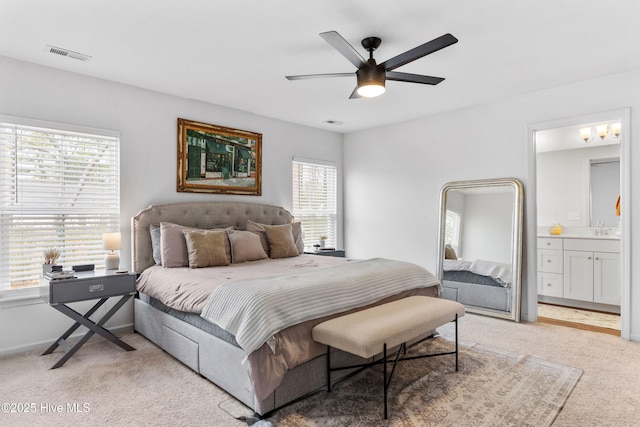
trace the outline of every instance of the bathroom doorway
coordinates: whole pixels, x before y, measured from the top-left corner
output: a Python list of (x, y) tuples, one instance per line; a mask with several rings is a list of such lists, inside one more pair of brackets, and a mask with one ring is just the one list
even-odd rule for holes
[[(621, 217), (620, 200), (628, 174), (625, 170), (625, 151), (621, 142), (625, 140), (623, 127), (628, 124), (628, 112), (620, 111), (554, 122), (532, 127), (534, 166), (531, 170), (535, 184), (536, 228), (536, 266), (534, 274), (537, 293), (529, 308), (534, 304), (538, 320), (546, 322), (624, 336), (624, 327), (628, 303), (628, 267), (624, 245), (624, 225)], [(606, 168), (609, 174), (615, 166), (613, 184), (599, 174)]]

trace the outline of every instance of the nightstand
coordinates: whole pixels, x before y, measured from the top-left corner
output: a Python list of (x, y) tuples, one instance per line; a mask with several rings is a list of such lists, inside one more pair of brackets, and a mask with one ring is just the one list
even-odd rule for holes
[[(136, 349), (119, 339), (102, 326), (136, 293), (136, 276), (132, 273), (118, 274), (111, 270), (103, 271), (76, 272), (77, 278), (50, 281), (41, 279), (40, 297), (52, 307), (74, 320), (76, 323), (72, 326), (41, 355), (51, 354), (59, 345), (64, 348), (66, 354), (50, 369), (55, 369), (61, 366), (83, 345), (96, 333), (127, 351), (131, 351)], [(121, 296), (118, 301), (97, 323), (89, 319), (109, 298)], [(68, 303), (91, 300), (98, 299), (95, 305), (83, 315), (74, 310), (66, 305)], [(77, 328), (82, 325), (90, 329), (73, 347), (66, 341)]]

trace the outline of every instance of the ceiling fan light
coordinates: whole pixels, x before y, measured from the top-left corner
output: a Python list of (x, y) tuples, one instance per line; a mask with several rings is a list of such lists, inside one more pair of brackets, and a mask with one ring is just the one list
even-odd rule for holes
[(357, 80), (357, 93), (363, 97), (375, 97), (385, 93), (385, 83), (386, 73), (384, 69), (380, 69), (376, 67), (365, 67), (360, 69), (356, 72)]
[(385, 87), (376, 83), (359, 86), (357, 91), (360, 96), (365, 97), (375, 97), (380, 95), (385, 92)]

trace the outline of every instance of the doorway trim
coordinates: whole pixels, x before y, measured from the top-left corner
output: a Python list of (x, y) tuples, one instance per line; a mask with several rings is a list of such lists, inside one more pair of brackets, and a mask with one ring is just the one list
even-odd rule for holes
[(536, 143), (535, 138), (536, 132), (545, 130), (601, 121), (620, 121), (623, 130), (620, 136), (620, 160), (621, 172), (620, 192), (622, 201), (620, 218), (621, 222), (620, 250), (621, 272), (621, 337), (626, 340), (630, 340), (631, 286), (630, 280), (631, 252), (630, 240), (631, 232), (630, 211), (631, 159), (629, 147), (630, 143), (630, 107), (544, 122), (529, 124), (527, 128), (528, 154), (528, 191), (526, 191), (526, 203), (533, 208), (528, 210), (527, 233), (527, 284), (527, 321), (537, 322), (537, 302), (538, 298), (537, 281), (537, 227), (536, 150)]

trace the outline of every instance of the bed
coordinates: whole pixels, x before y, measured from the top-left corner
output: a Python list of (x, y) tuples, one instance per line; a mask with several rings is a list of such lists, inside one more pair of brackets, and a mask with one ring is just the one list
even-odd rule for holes
[[(132, 218), (132, 267), (138, 275), (139, 296), (135, 301), (135, 329), (180, 361), (225, 390), (261, 416), (324, 387), (326, 383), (325, 348), (311, 339), (311, 329), (317, 324), (330, 318), (412, 295), (441, 296), (440, 282), (430, 273), (413, 264), (390, 260), (353, 260), (304, 254), (301, 245), (301, 232), (290, 213), (278, 206), (239, 202), (188, 202), (149, 206)], [(256, 233), (256, 223), (268, 231), (266, 250), (274, 250), (272, 234), (287, 229), (296, 245), (297, 253), (275, 259), (270, 257), (225, 265), (190, 268), (195, 238), (205, 235), (217, 238), (223, 229), (230, 241), (233, 235), (247, 236), (246, 229)], [(175, 227), (189, 227), (197, 230), (181, 231), (186, 238), (189, 266), (168, 266), (168, 231)], [(362, 363), (356, 356), (337, 351), (332, 358), (337, 363)], [(158, 227), (163, 237), (161, 246), (163, 266), (157, 265)], [(290, 322), (272, 328), (272, 321)], [(348, 375), (350, 371), (341, 371), (338, 375)], [(260, 236), (261, 245), (265, 244), (264, 236)], [(256, 295), (244, 296), (251, 291)], [(230, 259), (236, 259), (236, 251)]]
[(511, 311), (511, 269), (509, 265), (490, 261), (478, 260), (470, 261), (454, 259), (444, 259), (443, 264), (443, 273), (442, 277), (443, 297), (470, 306), (507, 312)]

